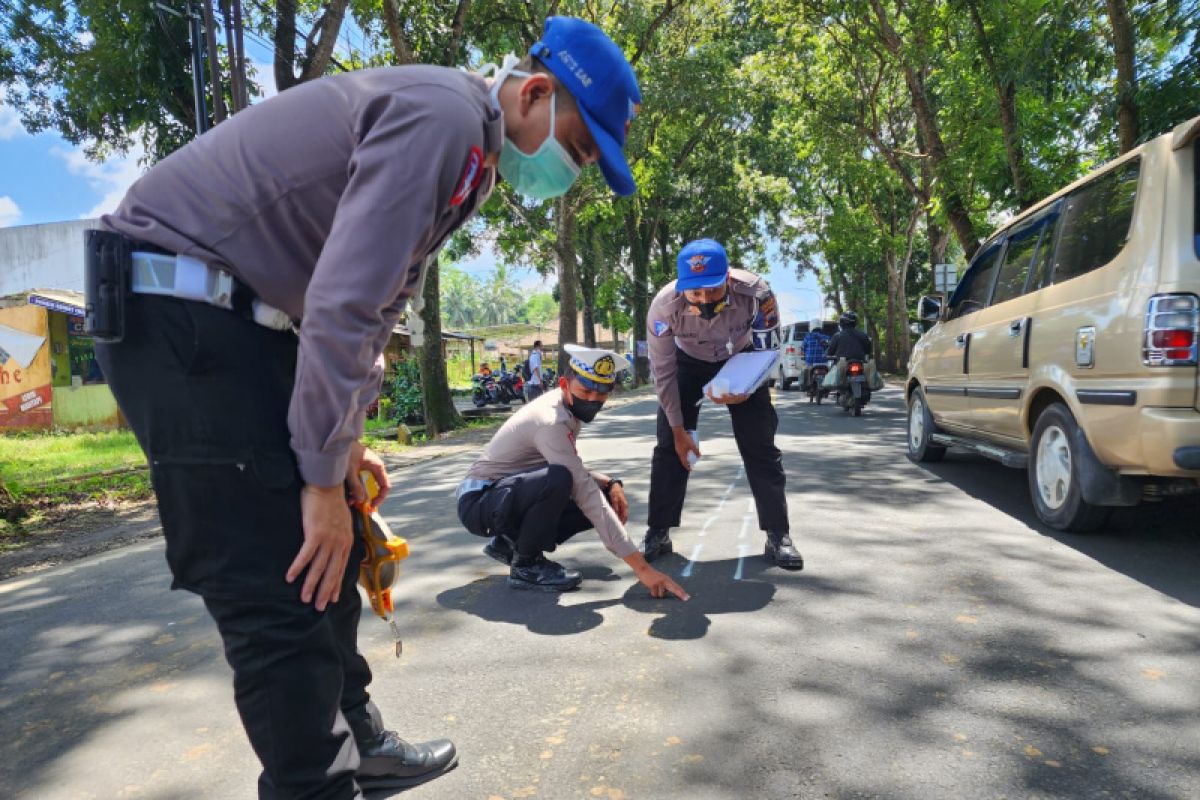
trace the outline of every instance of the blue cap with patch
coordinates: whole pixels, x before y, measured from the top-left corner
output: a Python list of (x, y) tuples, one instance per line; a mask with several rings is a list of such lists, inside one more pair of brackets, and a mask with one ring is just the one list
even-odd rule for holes
[(722, 245), (714, 240), (708, 239), (699, 239), (686, 244), (677, 257), (678, 278), (676, 288), (680, 291), (718, 287), (726, 281), (728, 273), (728, 263), (726, 253)]
[(530, 50), (530, 54), (547, 67), (570, 93), (600, 152), (598, 164), (610, 188), (618, 195), (625, 196), (633, 193), (637, 187), (623, 152), (627, 130), (641, 103), (641, 96), (633, 70), (619, 47), (597, 26), (580, 19), (556, 16), (547, 19), (542, 37)]

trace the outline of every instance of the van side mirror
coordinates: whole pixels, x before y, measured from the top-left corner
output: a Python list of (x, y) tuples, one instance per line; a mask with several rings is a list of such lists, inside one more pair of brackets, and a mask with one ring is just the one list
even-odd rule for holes
[(923, 324), (918, 322), (914, 322), (910, 324), (909, 329), (911, 334), (918, 337), (922, 336), (925, 331)]
[(922, 323), (931, 326), (935, 324), (942, 319), (943, 310), (945, 305), (944, 300), (944, 295), (925, 295), (920, 298), (918, 302), (918, 316)]

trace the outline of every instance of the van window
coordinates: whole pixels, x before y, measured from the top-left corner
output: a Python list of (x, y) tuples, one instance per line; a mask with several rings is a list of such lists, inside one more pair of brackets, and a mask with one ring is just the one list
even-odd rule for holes
[(992, 300), (992, 306), (1015, 298), (1038, 287), (1036, 281), (1026, 289), (1027, 276), (1032, 271), (1036, 278), (1044, 271), (1036, 267), (1047, 259), (1048, 242), (1053, 231), (1053, 224), (1056, 214), (1046, 213), (1023, 225), (1009, 235), (1006, 252)]
[(994, 244), (976, 258), (951, 297), (948, 318), (953, 319), (975, 312), (987, 306), (1002, 248), (1001, 244)]
[(1104, 174), (1081, 187), (1066, 198), (1064, 217), (1054, 259), (1053, 283), (1060, 283), (1085, 274), (1112, 261), (1122, 249), (1128, 238), (1134, 208), (1140, 160), (1134, 160)]

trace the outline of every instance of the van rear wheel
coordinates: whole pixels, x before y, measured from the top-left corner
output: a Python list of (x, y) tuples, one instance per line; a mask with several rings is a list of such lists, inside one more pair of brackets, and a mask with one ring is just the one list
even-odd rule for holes
[(1049, 527), (1059, 530), (1081, 533), (1095, 530), (1107, 521), (1111, 509), (1084, 501), (1079, 474), (1080, 457), (1076, 446), (1078, 426), (1068, 408), (1059, 402), (1047, 407), (1037, 419), (1032, 437), (1027, 474), (1030, 494), (1038, 516)]
[(922, 389), (918, 387), (913, 390), (909, 400), (908, 421), (907, 454), (909, 459), (917, 463), (925, 463), (941, 461), (945, 454), (947, 448), (932, 443), (931, 437), (936, 429)]

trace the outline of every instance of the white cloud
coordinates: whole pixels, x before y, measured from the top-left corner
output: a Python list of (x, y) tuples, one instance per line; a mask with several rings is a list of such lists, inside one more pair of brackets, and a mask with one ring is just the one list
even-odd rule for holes
[(10, 196), (0, 196), (0, 228), (8, 227), (16, 224), (19, 220), (22, 214), (21, 210), (15, 201)]
[(114, 157), (100, 163), (89, 161), (81, 149), (52, 148), (52, 154), (63, 160), (70, 172), (85, 179), (94, 191), (102, 195), (102, 199), (90, 210), (80, 217), (85, 219), (96, 217), (115, 210), (129, 187), (143, 174), (144, 169), (139, 163), (144, 157), (144, 149), (140, 143), (136, 143), (126, 155)]
[(4, 91), (0, 88), (0, 141), (16, 138), (27, 134), (15, 109), (5, 103)]

